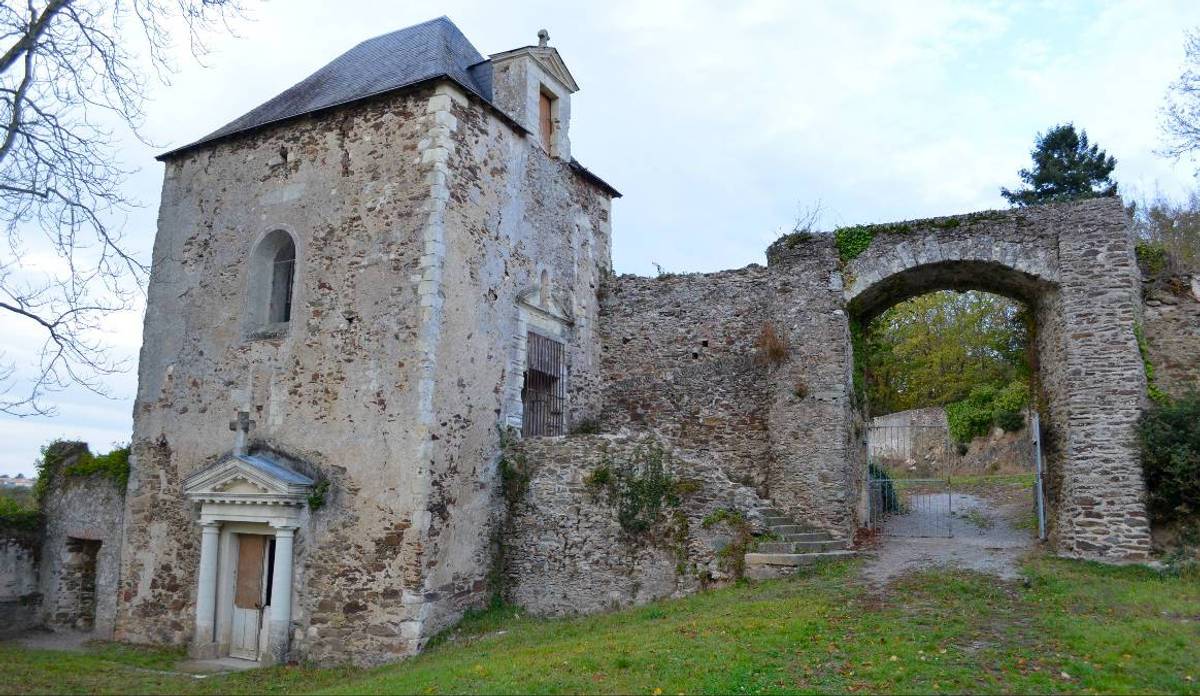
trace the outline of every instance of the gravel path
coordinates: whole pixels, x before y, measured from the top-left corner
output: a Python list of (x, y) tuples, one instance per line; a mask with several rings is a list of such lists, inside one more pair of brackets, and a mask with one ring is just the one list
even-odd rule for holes
[[(1027, 499), (1014, 501), (995, 500), (983, 496), (956, 492), (949, 503), (954, 511), (952, 520), (953, 538), (919, 538), (900, 536), (881, 536), (865, 551), (868, 558), (862, 570), (864, 580), (881, 585), (904, 574), (937, 566), (961, 568), (994, 575), (1004, 579), (1016, 579), (1019, 575), (1019, 561), (1036, 543), (1035, 535), (1028, 530), (1015, 528), (1013, 522), (1027, 517), (1030, 503)], [(945, 493), (930, 501), (914, 501), (914, 512), (890, 520), (893, 529), (900, 532), (913, 530), (945, 528)]]

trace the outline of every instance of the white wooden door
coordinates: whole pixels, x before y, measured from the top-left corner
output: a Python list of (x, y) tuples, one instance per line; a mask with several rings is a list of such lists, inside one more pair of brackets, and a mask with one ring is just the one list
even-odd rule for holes
[(230, 649), (230, 656), (250, 660), (258, 660), (259, 638), (262, 616), (263, 604), (266, 536), (242, 534), (239, 538)]

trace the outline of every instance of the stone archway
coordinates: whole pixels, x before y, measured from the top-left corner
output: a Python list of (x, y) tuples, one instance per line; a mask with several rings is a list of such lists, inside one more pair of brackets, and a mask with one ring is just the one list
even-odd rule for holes
[[(775, 501), (788, 510), (810, 510), (829, 527), (848, 532), (854, 518), (854, 490), (860, 488), (865, 449), (861, 415), (853, 397), (853, 352), (849, 328), (898, 302), (936, 289), (983, 290), (1019, 299), (1035, 309), (1041, 411), (1048, 426), (1047, 449), (1052, 544), (1060, 554), (1111, 560), (1145, 559), (1150, 540), (1135, 428), (1146, 400), (1146, 381), (1135, 333), (1140, 317), (1139, 278), (1128, 219), (1118, 199), (1097, 200), (862, 227), (842, 231), (842, 249), (826, 237), (786, 236), (768, 250), (771, 276), (783, 291), (776, 294), (769, 311), (801, 355), (773, 375), (772, 454)], [(796, 398), (793, 385), (803, 380), (811, 396)], [(852, 235), (858, 244), (843, 243)]]

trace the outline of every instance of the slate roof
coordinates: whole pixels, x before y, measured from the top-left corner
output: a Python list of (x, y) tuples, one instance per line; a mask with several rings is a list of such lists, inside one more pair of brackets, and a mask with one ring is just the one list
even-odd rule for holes
[(297, 84), (246, 114), (201, 139), (161, 155), (160, 160), (194, 147), (266, 125), (442, 77), (450, 79), (489, 102), (492, 97), (491, 66), (447, 16), (441, 17), (364, 41)]
[(289, 483), (308, 486), (314, 483), (312, 479), (285, 466), (260, 455), (234, 455), (235, 458), (279, 480)]
[[(204, 137), (158, 156), (157, 160), (164, 160), (191, 149), (264, 126), (436, 79), (448, 78), (492, 105), (492, 63), (484, 58), (448, 17), (441, 17), (364, 41), (300, 82), (246, 114)], [(614, 188), (572, 158), (571, 168), (615, 197), (622, 195)], [(496, 113), (522, 132), (526, 129), (496, 108)]]

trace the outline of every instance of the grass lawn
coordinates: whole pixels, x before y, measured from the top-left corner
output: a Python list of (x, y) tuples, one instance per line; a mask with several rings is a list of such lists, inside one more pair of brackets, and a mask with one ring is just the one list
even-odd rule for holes
[(1118, 568), (1038, 557), (1026, 566), (1027, 583), (1006, 583), (984, 576), (938, 570), (907, 578), (881, 593), (859, 584), (855, 562), (823, 565), (790, 579), (740, 586), (611, 614), (567, 620), (531, 620), (507, 608), (471, 617), (422, 655), (404, 663), (370, 670), (278, 668), (197, 679), (169, 671), (181, 653), (105, 644), (84, 655), (28, 650), (0, 642), (0, 692), (103, 692), (538, 693), (581, 692), (635, 693), (816, 691), (829, 692), (1035, 692), (1064, 691), (1200, 693), (1200, 579), (1167, 577), (1142, 568)]

